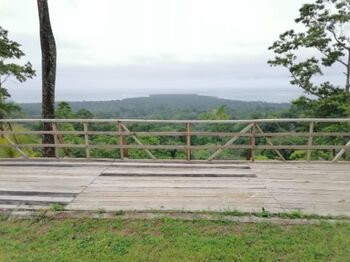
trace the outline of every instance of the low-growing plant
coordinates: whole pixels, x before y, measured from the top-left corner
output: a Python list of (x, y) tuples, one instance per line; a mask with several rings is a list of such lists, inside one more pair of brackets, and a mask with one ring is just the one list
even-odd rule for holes
[(55, 204), (51, 204), (49, 208), (50, 211), (58, 212), (59, 211), (64, 211), (64, 209), (65, 209), (63, 205), (58, 203), (53, 203)]

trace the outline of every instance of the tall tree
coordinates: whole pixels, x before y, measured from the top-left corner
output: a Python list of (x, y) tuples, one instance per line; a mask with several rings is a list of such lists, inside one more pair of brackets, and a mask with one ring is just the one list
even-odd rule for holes
[[(54, 36), (52, 30), (50, 21), (49, 10), (47, 0), (37, 0), (39, 17), (40, 27), (41, 53), (42, 51), (42, 118), (47, 119), (55, 119), (55, 91), (56, 69), (56, 45)], [(43, 155), (46, 157), (51, 157), (55, 156), (55, 151), (53, 147), (48, 147), (43, 149)], [(53, 135), (47, 134), (43, 136), (43, 144), (54, 144), (54, 139)], [(45, 123), (43, 126), (43, 130), (48, 131), (52, 130), (52, 127), (50, 123)]]
[[(299, 11), (299, 17), (294, 21), (304, 26), (305, 30), (301, 32), (296, 32), (293, 30), (289, 30), (279, 36), (279, 40), (273, 43), (270, 48), (276, 55), (274, 59), (269, 61), (269, 64), (273, 66), (283, 66), (288, 69), (292, 77), (291, 84), (301, 87), (307, 94), (313, 96), (304, 97), (297, 102), (304, 104), (310, 102), (320, 101), (327, 106), (330, 101), (334, 102), (333, 106), (342, 106), (350, 101), (350, 39), (349, 35), (350, 31), (350, 0), (316, 0), (314, 3), (304, 4)], [(322, 82), (314, 78), (323, 74), (325, 68), (332, 68), (338, 71), (340, 75), (344, 75), (344, 84), (339, 86), (327, 81)], [(326, 109), (331, 112), (334, 110), (330, 107)], [(338, 65), (341, 67), (340, 71)]]
[(30, 61), (23, 65), (19, 64), (17, 60), (21, 59), (25, 54), (21, 49), (19, 43), (13, 41), (8, 38), (8, 31), (4, 30), (0, 25), (0, 119), (6, 118), (13, 112), (19, 109), (19, 107), (13, 103), (8, 101), (10, 95), (8, 91), (5, 86), (5, 82), (11, 77), (15, 78), (17, 81), (22, 82), (26, 81), (28, 78), (32, 78), (35, 74)]

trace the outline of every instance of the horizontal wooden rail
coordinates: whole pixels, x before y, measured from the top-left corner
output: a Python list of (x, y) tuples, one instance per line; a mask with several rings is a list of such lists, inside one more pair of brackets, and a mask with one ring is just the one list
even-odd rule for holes
[[(113, 149), (140, 149), (163, 150), (170, 150), (174, 149), (179, 150), (192, 149), (190, 150), (209, 149), (213, 150), (220, 149), (252, 149), (252, 148), (264, 150), (273, 150), (277, 149), (282, 150), (305, 150), (310, 148), (312, 150), (332, 150), (334, 149), (339, 150), (343, 149), (348, 151), (350, 149), (350, 145), (339, 146), (335, 145), (315, 145), (311, 146), (303, 145), (286, 145), (268, 146), (262, 145), (258, 146), (244, 145), (229, 145), (225, 146), (219, 145), (194, 145), (192, 146), (180, 145), (119, 145), (104, 144), (96, 145), (90, 144), (86, 146), (83, 144), (18, 144), (17, 146), (21, 148), (27, 147), (34, 148), (54, 147), (61, 148), (80, 148)], [(0, 145), (0, 147), (12, 147), (12, 145), (4, 144), (5, 145)]]
[[(209, 150), (209, 161), (216, 159), (222, 155), (224, 150), (236, 150), (247, 151), (247, 159), (254, 161), (258, 151), (272, 150), (279, 160), (285, 161), (290, 151), (300, 150), (305, 152), (307, 161), (312, 161), (313, 151), (332, 151), (334, 162), (342, 159), (350, 149), (350, 118), (334, 119), (304, 118), (302, 119), (264, 119), (242, 120), (152, 120), (130, 119), (0, 119), (0, 135), (8, 143), (0, 144), (0, 148), (13, 148), (23, 157), (29, 157), (26, 149), (36, 150), (48, 147), (55, 148), (56, 157), (69, 156), (69, 149), (76, 149), (90, 159), (96, 150), (116, 150), (119, 154), (121, 159), (129, 159), (129, 150), (143, 150), (150, 159), (157, 160), (157, 150), (171, 151), (175, 156), (177, 151), (182, 151), (186, 160), (191, 161), (196, 150)], [(25, 143), (21, 141), (22, 136), (27, 136), (39, 139), (46, 134), (54, 135), (55, 144), (35, 143), (31, 142)], [(177, 142), (173, 144), (144, 144), (148, 137), (157, 137), (163, 141)], [(94, 139), (100, 136), (116, 137), (113, 143), (105, 144), (98, 144)], [(142, 125), (153, 126), (153, 130), (159, 128), (158, 124), (166, 125), (167, 131), (146, 131)], [(37, 129), (39, 123), (51, 123), (53, 130), (46, 131)], [(321, 129), (329, 125), (341, 126), (340, 131), (329, 132), (330, 129)], [(285, 139), (292, 138), (300, 138), (295, 146)], [(321, 143), (321, 138), (332, 138), (330, 144)], [(271, 123), (276, 128), (281, 131), (271, 132)], [(288, 126), (294, 127), (299, 124), (298, 128), (288, 132)], [(74, 143), (66, 143), (73, 140), (71, 136), (77, 137)], [(206, 142), (203, 145), (203, 138), (207, 138)], [(166, 137), (174, 137), (171, 141)], [(79, 130), (72, 130), (75, 126)], [(17, 131), (16, 125), (20, 127)], [(137, 127), (137, 131), (132, 130)], [(341, 143), (337, 142), (340, 138)]]
[[(107, 131), (86, 131), (88, 132), (80, 131), (0, 131), (0, 136), (5, 134), (10, 135), (14, 134), (17, 135), (42, 135), (46, 134), (59, 135), (98, 135), (102, 135), (115, 136), (124, 135), (126, 136), (133, 135), (145, 137), (152, 136), (166, 136), (177, 137), (185, 136), (187, 132), (151, 132), (129, 132)], [(190, 132), (191, 136), (219, 137), (230, 137), (238, 135), (242, 137), (250, 137), (254, 135), (250, 133), (241, 134), (237, 132), (216, 132), (194, 131)], [(308, 137), (310, 134), (306, 132), (289, 132), (271, 133), (266, 132), (255, 134), (255, 137), (287, 137), (285, 136), (294, 137)], [(339, 137), (350, 136), (350, 132), (315, 132), (310, 136), (316, 137)]]
[(114, 123), (118, 122), (128, 123), (151, 124), (184, 124), (188, 123), (195, 124), (248, 124), (253, 122), (260, 123), (289, 123), (293, 122), (298, 123), (308, 123), (312, 122), (317, 123), (350, 123), (350, 118), (286, 118), (284, 119), (262, 119), (240, 120), (158, 120), (136, 119), (0, 119), (0, 123), (35, 123), (33, 122), (42, 123), (54, 123), (52, 122), (61, 123)]

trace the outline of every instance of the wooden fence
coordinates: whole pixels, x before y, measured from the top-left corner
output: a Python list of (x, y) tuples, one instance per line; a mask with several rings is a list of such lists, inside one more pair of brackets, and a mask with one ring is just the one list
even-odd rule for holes
[[(183, 150), (187, 161), (192, 160), (192, 151), (197, 150), (210, 150), (211, 154), (206, 161), (218, 159), (224, 150), (246, 150), (246, 160), (254, 161), (258, 150), (270, 150), (275, 152), (276, 157), (282, 161), (286, 161), (284, 150), (302, 150), (306, 155), (305, 160), (312, 161), (312, 151), (333, 151), (333, 161), (338, 161), (344, 158), (346, 151), (350, 149), (350, 119), (264, 119), (242, 120), (151, 120), (129, 119), (0, 119), (0, 135), (6, 143), (1, 143), (0, 148), (13, 148), (24, 158), (30, 158), (24, 149), (30, 148), (38, 149), (48, 147), (55, 148), (56, 159), (60, 157), (60, 149), (64, 151), (70, 148), (79, 148), (85, 151), (85, 157), (91, 160), (91, 149), (105, 150), (118, 149), (120, 153), (120, 159), (128, 159), (128, 150), (135, 149), (144, 150), (150, 159), (158, 160), (153, 151), (158, 150)], [(162, 144), (153, 145), (142, 143), (142, 137), (153, 137), (183, 137), (184, 144), (177, 145)], [(132, 125), (151, 125), (184, 126), (182, 131), (131, 131)], [(54, 137), (55, 144), (29, 143), (21, 143), (17, 137), (26, 135), (39, 137), (46, 134)], [(90, 144), (90, 136), (117, 136), (120, 144)], [(192, 143), (192, 137), (219, 137), (225, 140), (222, 144), (215, 144), (197, 145)], [(235, 126), (235, 132), (199, 130), (195, 127), (199, 125)], [(278, 144), (272, 139), (283, 138), (303, 137), (307, 140), (305, 144)], [(341, 138), (344, 143), (338, 144), (318, 144), (314, 142), (316, 137), (333, 138)], [(293, 126), (295, 131), (267, 131), (266, 125)], [(73, 144), (65, 143), (64, 136), (73, 135), (83, 137), (83, 144)], [(106, 130), (90, 130), (91, 125), (97, 126), (104, 124), (113, 125), (116, 131)], [(80, 130), (63, 130), (62, 125), (71, 124), (81, 125)], [(51, 123), (52, 131), (43, 131), (39, 128), (41, 123)], [(342, 126), (342, 130), (337, 132), (327, 127)], [(237, 141), (245, 137), (246, 144)], [(132, 138), (133, 143), (127, 143), (127, 138)], [(318, 126), (322, 126), (321, 131), (316, 130)]]

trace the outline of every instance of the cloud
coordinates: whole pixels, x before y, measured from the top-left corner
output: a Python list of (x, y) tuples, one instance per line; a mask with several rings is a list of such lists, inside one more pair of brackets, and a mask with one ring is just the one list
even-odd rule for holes
[[(261, 64), (249, 62), (244, 63), (240, 62), (236, 64), (220, 63), (153, 64), (148, 65), (90, 66), (58, 66), (56, 90), (57, 100), (75, 101), (80, 100), (106, 100), (119, 99), (127, 97), (144, 96), (151, 94), (194, 93), (244, 100), (259, 100), (279, 102), (286, 102), (302, 93), (299, 89), (290, 87), (288, 83), (288, 74), (272, 70), (265, 64)], [(41, 93), (40, 74), (34, 79), (20, 85), (16, 83), (9, 83), (10, 91), (15, 101), (24, 102), (40, 101)]]
[[(280, 33), (294, 26), (294, 19), (298, 14), (298, 8), (308, 0), (258, 0), (244, 1), (222, 0), (83, 0), (49, 1), (50, 15), (58, 49), (57, 100), (104, 100), (158, 93), (196, 93), (245, 100), (288, 101), (302, 93), (298, 88), (290, 87), (288, 73), (280, 68), (270, 68), (265, 62), (273, 56), (267, 49)], [(0, 24), (10, 31), (10, 37), (21, 43), (26, 56), (23, 61), (31, 60), (37, 70), (39, 76), (22, 84), (12, 81), (7, 83), (15, 101), (39, 101), (41, 97), (40, 68), (41, 62), (38, 19), (36, 1), (12, 0), (0, 0), (1, 17)], [(326, 76), (336, 82), (341, 82), (336, 71), (328, 72)]]
[[(105, 65), (149, 63), (152, 59), (154, 63), (175, 62), (214, 62), (226, 57), (260, 56), (267, 52), (267, 48), (280, 33), (293, 25), (293, 18), (297, 15), (298, 9), (305, 0), (282, 1), (278, 0), (261, 0), (243, 1), (221, 0), (125, 0), (61, 0), (59, 1), (49, 1), (50, 13), (52, 25), (58, 45), (60, 63), (66, 65), (74, 64), (85, 65)], [(15, 38), (19, 35), (27, 35), (23, 42), (23, 46), (31, 47), (30, 38), (38, 40), (38, 20), (36, 1), (10, 0), (0, 0), (2, 14), (0, 21), (3, 26), (9, 29)], [(38, 53), (38, 45), (35, 49), (34, 53)]]

